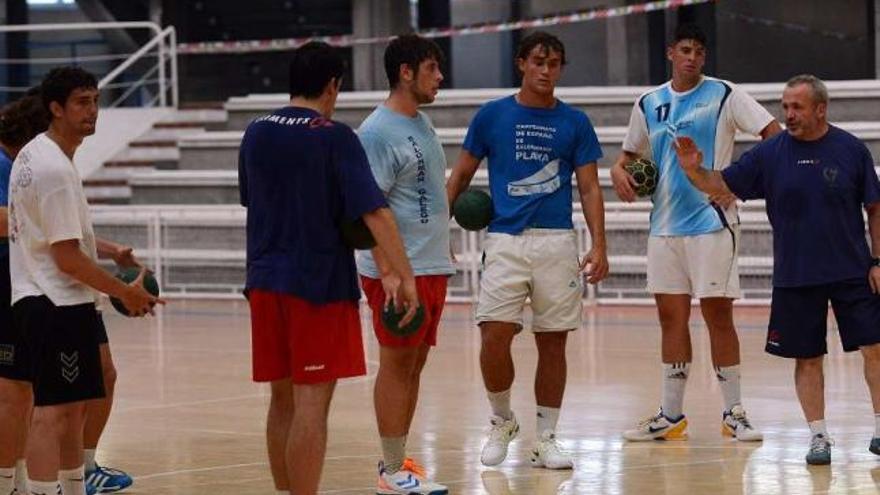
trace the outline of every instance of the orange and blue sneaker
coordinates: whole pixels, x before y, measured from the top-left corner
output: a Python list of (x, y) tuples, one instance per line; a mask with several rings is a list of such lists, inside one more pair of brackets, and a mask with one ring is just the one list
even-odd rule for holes
[(682, 415), (677, 418), (670, 418), (666, 416), (661, 408), (656, 415), (647, 418), (639, 423), (635, 429), (625, 431), (622, 435), (625, 440), (632, 441), (673, 440), (685, 440), (688, 438), (686, 417)]
[(448, 489), (444, 486), (427, 479), (425, 469), (410, 458), (406, 458), (400, 470), (392, 474), (386, 471), (383, 460), (379, 462), (378, 467), (377, 495), (448, 495)]

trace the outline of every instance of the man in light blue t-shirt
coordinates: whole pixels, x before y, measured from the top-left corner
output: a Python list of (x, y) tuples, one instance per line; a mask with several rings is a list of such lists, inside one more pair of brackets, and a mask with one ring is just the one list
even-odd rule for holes
[[(506, 458), (509, 443), (518, 433), (519, 425), (509, 403), (514, 374), (511, 346), (513, 338), (523, 327), (523, 307), (530, 298), (533, 315), (532, 325), (539, 356), (535, 380), (537, 441), (531, 453), (532, 466), (554, 469), (569, 469), (574, 465), (571, 456), (561, 450), (556, 441), (555, 432), (565, 389), (566, 373), (566, 342), (568, 332), (582, 326), (583, 269), (590, 283), (599, 283), (608, 273), (604, 224), (604, 209), (595, 162), (602, 156), (598, 140), (587, 115), (557, 99), (553, 93), (565, 62), (565, 48), (558, 38), (547, 33), (537, 31), (522, 40), (515, 61), (523, 78), (519, 93), (487, 103), (475, 115), (469, 127), (461, 156), (446, 186), (450, 203), (466, 188), (483, 158), (488, 158), (489, 185), (495, 212), (484, 247), (484, 262), (476, 318), (482, 333), (481, 368), (492, 411), (490, 434), (482, 449), (481, 462), (488, 466), (500, 464)], [(579, 197), (591, 237), (591, 250), (580, 260), (572, 218), (572, 175), (577, 179)]]
[(379, 370), (376, 378), (374, 400), (384, 459), (379, 465), (377, 494), (446, 494), (447, 488), (427, 479), (423, 471), (405, 455), (405, 445), (417, 403), (420, 376), (431, 347), (436, 345), (438, 328), (445, 302), (448, 277), (455, 273), (449, 251), (449, 209), (445, 189), (446, 161), (442, 146), (428, 117), (417, 108), (433, 102), (443, 79), (440, 66), (444, 59), (442, 51), (434, 42), (414, 35), (405, 35), (392, 40), (385, 52), (385, 66), (391, 90), (388, 99), (366, 118), (358, 132), (377, 183), (384, 193), (397, 222), (415, 276), (419, 298), (427, 315), (416, 333), (404, 337), (393, 334), (384, 325), (380, 316), (388, 303), (383, 286), (398, 284), (398, 275), (393, 272), (380, 249), (359, 253), (358, 266), (363, 288), (373, 315), (374, 331), (381, 348)]

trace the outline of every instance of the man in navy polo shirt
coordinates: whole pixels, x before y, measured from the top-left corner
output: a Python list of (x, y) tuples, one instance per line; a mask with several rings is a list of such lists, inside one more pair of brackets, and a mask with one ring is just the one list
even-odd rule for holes
[[(828, 95), (824, 82), (811, 75), (799, 75), (787, 81), (782, 100), (787, 130), (759, 144), (722, 172), (708, 170), (702, 163), (702, 154), (689, 137), (679, 137), (677, 152), (681, 166), (697, 188), (711, 196), (720, 193), (732, 193), (743, 200), (765, 198), (768, 217), (773, 228), (774, 256), (772, 304), (765, 351), (771, 354), (796, 359), (795, 379), (797, 394), (812, 434), (807, 464), (830, 464), (832, 444), (825, 425), (823, 359), (827, 352), (826, 335), (827, 308), (829, 300), (835, 314), (844, 351), (861, 350), (865, 363), (865, 377), (871, 394), (875, 416), (875, 432), (869, 446), (871, 453), (880, 454), (880, 287), (880, 186), (870, 152), (858, 138), (826, 122)], [(871, 246), (866, 243), (862, 206), (867, 212)]]
[(247, 289), (251, 310), (254, 381), (271, 383), (271, 401), (268, 414), (267, 437), (270, 465), (277, 493), (317, 494), (326, 446), (328, 410), (337, 379), (366, 374), (358, 303), (360, 296), (353, 250), (343, 243), (340, 225), (362, 218), (400, 280), (399, 286), (386, 288), (395, 304), (408, 310), (401, 324), (408, 324), (419, 305), (413, 273), (392, 215), (373, 177), (365, 153), (355, 133), (346, 125), (330, 120), (341, 83), (344, 62), (338, 52), (324, 43), (309, 43), (294, 52), (290, 67), (290, 105), (255, 120), (246, 131), (240, 148), (239, 175), (241, 204), (247, 208)]

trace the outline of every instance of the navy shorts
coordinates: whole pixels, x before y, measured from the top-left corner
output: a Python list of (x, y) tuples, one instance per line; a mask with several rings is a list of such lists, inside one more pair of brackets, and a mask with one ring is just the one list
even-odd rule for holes
[(774, 287), (772, 296), (770, 320), (765, 351), (774, 355), (791, 358), (812, 358), (827, 354), (827, 322), (829, 301), (834, 312), (843, 349), (847, 352), (858, 350), (862, 346), (880, 343), (880, 296), (873, 294), (866, 278), (802, 287)]

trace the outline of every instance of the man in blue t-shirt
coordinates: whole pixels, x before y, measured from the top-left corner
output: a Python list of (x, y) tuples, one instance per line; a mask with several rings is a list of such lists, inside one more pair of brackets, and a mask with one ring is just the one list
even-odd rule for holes
[[(692, 139), (681, 136), (677, 152), (681, 167), (697, 188), (711, 195), (733, 194), (744, 200), (764, 198), (773, 233), (774, 256), (772, 304), (765, 351), (771, 354), (796, 359), (795, 378), (797, 393), (812, 435), (806, 460), (808, 464), (828, 464), (831, 460), (831, 442), (824, 422), (824, 393), (823, 360), (826, 353), (827, 313), (829, 300), (835, 314), (844, 351), (861, 350), (865, 363), (865, 375), (874, 406), (875, 432), (869, 446), (871, 452), (880, 455), (880, 288), (880, 186), (870, 152), (856, 137), (826, 122), (828, 94), (823, 82), (811, 75), (799, 75), (787, 81), (782, 101), (788, 131), (759, 144), (722, 172), (702, 168), (703, 155)], [(867, 211), (871, 246), (866, 243), (862, 208)]]
[(449, 211), (445, 188), (446, 161), (442, 146), (429, 118), (418, 108), (434, 101), (443, 77), (440, 66), (444, 59), (442, 51), (433, 41), (414, 35), (404, 35), (394, 39), (385, 50), (384, 59), (390, 90), (388, 98), (365, 119), (358, 131), (376, 181), (386, 198), (398, 224), (415, 275), (419, 298), (426, 316), (418, 329), (406, 336), (395, 335), (384, 325), (381, 316), (388, 302), (382, 287), (398, 279), (379, 249), (362, 252), (357, 262), (363, 288), (371, 309), (374, 331), (381, 348), (374, 394), (374, 402), (383, 455), (378, 469), (377, 494), (447, 494), (447, 488), (430, 480), (414, 461), (407, 459), (405, 445), (416, 408), (421, 374), (431, 347), (435, 345), (445, 302), (448, 277), (455, 273), (449, 250)]
[(352, 129), (331, 119), (345, 66), (338, 51), (323, 43), (312, 42), (294, 51), (290, 65), (290, 105), (255, 120), (247, 127), (239, 152), (239, 183), (241, 202), (247, 209), (247, 292), (251, 310), (254, 381), (271, 383), (272, 396), (268, 414), (267, 439), (271, 471), (278, 492), (317, 493), (326, 445), (328, 410), (337, 379), (366, 374), (358, 303), (360, 295), (353, 249), (344, 243), (341, 228), (345, 223), (363, 219), (392, 268), (400, 275), (396, 284), (386, 286), (387, 298), (407, 309), (402, 325), (411, 320), (419, 304), (413, 275), (391, 212), (371, 173), (364, 151)]
[[(468, 185), (483, 158), (488, 158), (489, 181), (494, 213), (484, 247), (484, 261), (476, 318), (482, 331), (481, 368), (492, 411), (490, 434), (482, 450), (481, 461), (486, 466), (498, 465), (506, 458), (509, 442), (518, 434), (519, 426), (509, 403), (514, 374), (510, 343), (523, 326), (523, 309), (528, 297), (533, 314), (532, 326), (539, 356), (535, 382), (538, 439), (530, 455), (533, 466), (568, 470), (574, 465), (571, 456), (561, 451), (554, 437), (566, 382), (566, 341), (568, 332), (581, 327), (584, 269), (590, 283), (599, 283), (608, 273), (604, 221), (604, 210), (596, 164), (601, 155), (598, 139), (587, 115), (557, 99), (553, 93), (565, 63), (565, 48), (557, 37), (537, 31), (522, 39), (515, 59), (523, 80), (519, 93), (487, 103), (476, 114), (469, 126), (461, 156), (446, 186), (450, 205)], [(593, 242), (590, 251), (580, 260), (572, 218), (572, 175), (576, 176), (580, 200)]]

